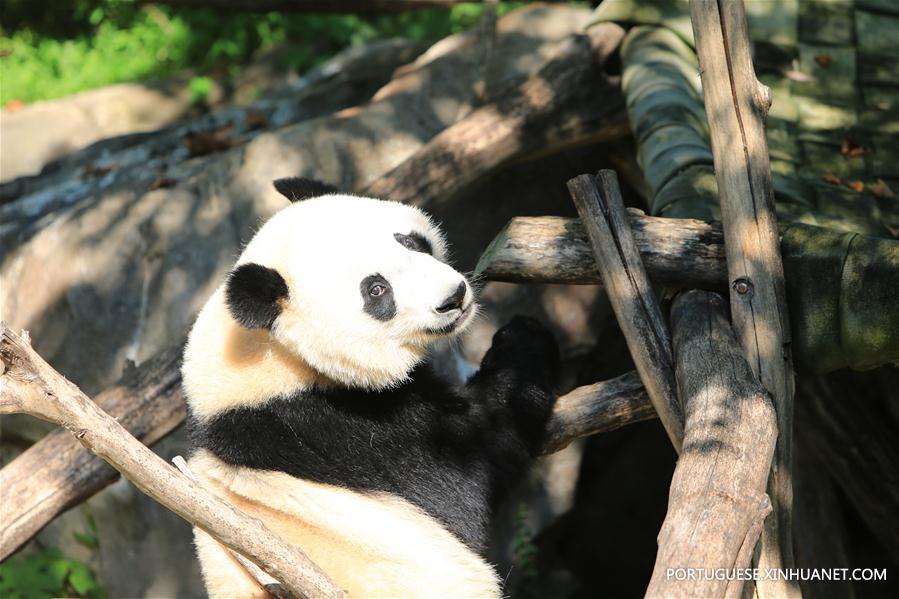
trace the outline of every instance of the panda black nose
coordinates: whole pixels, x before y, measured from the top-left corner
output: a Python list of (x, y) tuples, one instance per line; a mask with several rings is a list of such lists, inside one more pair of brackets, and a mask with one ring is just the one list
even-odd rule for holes
[(466, 286), (464, 281), (459, 284), (459, 285), (455, 292), (450, 296), (439, 306), (435, 310), (439, 313), (445, 313), (457, 309), (461, 309), (466, 292)]

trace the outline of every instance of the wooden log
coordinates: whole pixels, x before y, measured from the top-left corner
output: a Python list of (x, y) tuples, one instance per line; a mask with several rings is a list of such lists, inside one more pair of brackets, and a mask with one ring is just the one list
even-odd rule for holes
[[(794, 382), (784, 278), (764, 121), (770, 106), (770, 91), (755, 78), (747, 32), (745, 9), (741, 0), (691, 0), (690, 5), (716, 176), (718, 184), (727, 256), (731, 311), (735, 330), (751, 367), (766, 389), (771, 392), (778, 420), (778, 440), (769, 489), (774, 512), (766, 522), (762, 537), (759, 564), (764, 569), (794, 567), (792, 535), (792, 440)], [(798, 584), (794, 580), (759, 580), (758, 594), (763, 597), (795, 597), (800, 595)]]
[(676, 451), (680, 454), (683, 438), (683, 415), (677, 394), (670, 338), (629, 226), (615, 173), (609, 170), (602, 170), (597, 177), (582, 175), (568, 181), (568, 187), (585, 229), (611, 304), (641, 379), (669, 437)]
[[(602, 280), (582, 222), (578, 219), (563, 217), (514, 217), (485, 250), (475, 269), (477, 274), (490, 280), (523, 283), (600, 284)], [(628, 218), (635, 241), (648, 275), (653, 282), (676, 287), (714, 289), (726, 289), (727, 276), (723, 237), (720, 224), (688, 219), (673, 219), (647, 216), (638, 210), (628, 209)]]
[(768, 394), (756, 379), (728, 322), (726, 303), (718, 294), (696, 290), (680, 294), (673, 303), (671, 315), (677, 378), (684, 404), (686, 420), (683, 449), (672, 480), (667, 514), (658, 538), (659, 550), (646, 596), (664, 598), (689, 597), (740, 597), (743, 580), (719, 580), (714, 576), (687, 576), (686, 568), (706, 570), (744, 568), (748, 566), (765, 518), (772, 508), (765, 491), (777, 434), (775, 413)]
[(546, 455), (563, 449), (576, 439), (617, 429), (629, 424), (656, 418), (657, 414), (636, 371), (632, 371), (613, 379), (580, 387), (559, 398), (555, 404), (552, 416), (548, 424), (542, 454)]
[[(0, 525), (0, 561), (5, 559), (36, 534), (57, 515), (92, 496), (116, 480), (119, 474), (103, 460), (84, 448), (68, 431), (59, 429), (48, 434), (0, 470), (0, 503), (3, 507), (3, 519)], [(164, 352), (137, 368), (127, 370), (120, 381), (94, 398), (97, 406), (114, 418), (136, 438), (148, 446), (157, 442), (182, 423), (186, 415), (186, 406), (182, 395), (180, 371), (182, 348), (178, 347)]]
[(554, 57), (541, 69), (516, 89), (499, 94), (498, 99), (477, 109), (440, 133), (407, 160), (360, 191), (364, 195), (380, 197), (434, 209), (466, 186), (501, 165), (526, 156), (532, 158), (542, 153), (557, 152), (577, 145), (621, 138), (629, 133), (618, 79), (606, 76), (602, 70), (603, 65), (619, 46), (624, 32), (618, 25), (603, 23), (590, 28), (587, 33), (573, 36), (561, 43)]
[(133, 482), (141, 491), (213, 537), (225, 546), (242, 554), (268, 574), (283, 584), (289, 592), (298, 597), (341, 597), (345, 594), (298, 548), (287, 543), (257, 520), (244, 514), (181, 474), (129, 434), (116, 420), (107, 414), (49, 365), (32, 349), (28, 340), (15, 335), (4, 323), (0, 323), (0, 356), (3, 366), (0, 378), (0, 414), (27, 413), (66, 428), (84, 445), (108, 462)]
[[(64, 429), (48, 435), (0, 470), (0, 503), (3, 507), (3, 518), (0, 524), (0, 562), (24, 544), (60, 513), (86, 500), (115, 480), (119, 473), (81, 445)], [(106, 410), (131, 432), (149, 446), (182, 424), (187, 412), (181, 390), (180, 363), (181, 349), (168, 350), (127, 373), (119, 383), (97, 396), (95, 402), (100, 409)], [(546, 454), (561, 450), (575, 439), (657, 417), (635, 372), (631, 372), (611, 380), (577, 388), (558, 399), (547, 429), (547, 441), (542, 453)]]

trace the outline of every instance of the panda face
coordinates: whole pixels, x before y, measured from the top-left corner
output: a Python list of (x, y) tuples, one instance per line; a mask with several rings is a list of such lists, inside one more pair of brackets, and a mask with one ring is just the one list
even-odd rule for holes
[(470, 324), (477, 308), (471, 287), (466, 278), (446, 263), (446, 247), (442, 234), (422, 212), (407, 205), (371, 199), (334, 195), (294, 203), (271, 218), (249, 243), (225, 285), (224, 300), (231, 316), (242, 328), (269, 330), (272, 337), (289, 352), (297, 356), (328, 380), (355, 387), (382, 388), (400, 383), (436, 340), (461, 333)]

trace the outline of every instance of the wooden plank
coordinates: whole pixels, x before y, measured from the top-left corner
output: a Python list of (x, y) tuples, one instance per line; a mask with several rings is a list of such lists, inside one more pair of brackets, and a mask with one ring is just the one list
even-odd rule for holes
[[(772, 395), (778, 420), (778, 439), (769, 487), (774, 509), (762, 533), (759, 567), (766, 568), (793, 568), (791, 452), (794, 383), (786, 299), (768, 151), (764, 123), (770, 104), (770, 91), (755, 78), (747, 32), (745, 9), (741, 0), (690, 0), (690, 6), (719, 192), (729, 275), (731, 312), (736, 332), (752, 370)], [(756, 589), (761, 597), (794, 597), (800, 594), (796, 581), (767, 580), (758, 582)]]
[(611, 304), (641, 379), (676, 451), (680, 452), (683, 436), (683, 417), (677, 394), (670, 338), (630, 228), (614, 171), (602, 170), (597, 177), (582, 175), (568, 181), (568, 188), (582, 220)]
[(767, 514), (772, 508), (765, 491), (777, 435), (775, 413), (768, 394), (751, 371), (727, 319), (727, 307), (724, 299), (715, 293), (695, 290), (677, 296), (672, 306), (671, 316), (677, 377), (686, 416), (684, 445), (671, 484), (667, 514), (658, 538), (659, 548), (653, 574), (645, 596), (655, 598), (740, 597), (744, 581), (710, 576), (670, 576), (672, 569), (701, 568), (705, 570), (747, 568)]

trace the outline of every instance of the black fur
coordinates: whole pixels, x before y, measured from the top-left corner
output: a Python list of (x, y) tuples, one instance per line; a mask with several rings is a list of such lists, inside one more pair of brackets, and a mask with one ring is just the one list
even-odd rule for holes
[[(360, 292), (363, 298), (363, 310), (372, 317), (380, 321), (388, 321), (396, 316), (397, 310), (393, 291), (388, 281), (378, 274), (374, 274), (366, 277), (360, 283)], [(380, 285), (386, 289), (380, 296), (371, 295), (370, 291), (373, 285)]]
[(429, 241), (422, 235), (416, 232), (411, 232), (407, 236), (397, 232), (394, 236), (399, 243), (410, 250), (430, 254), (434, 253), (432, 247)]
[(294, 202), (329, 194), (338, 193), (338, 189), (332, 185), (321, 181), (302, 177), (289, 177), (275, 180), (273, 182), (274, 188), (291, 201)]
[(247, 328), (271, 328), (281, 312), (280, 301), (288, 297), (288, 288), (284, 279), (276, 270), (254, 263), (248, 263), (239, 266), (229, 274), (226, 284), (226, 304), (231, 315), (238, 323)]
[(207, 449), (225, 462), (260, 469), (282, 471), (300, 478), (345, 487), (362, 492), (389, 492), (405, 498), (437, 519), (476, 552), (485, 548), (491, 514), (503, 497), (521, 481), (541, 447), (545, 426), (555, 400), (553, 390), (558, 374), (559, 353), (553, 335), (535, 320), (518, 317), (497, 333), (479, 371), (463, 387), (453, 388), (424, 366), (416, 369), (409, 382), (396, 389), (374, 392), (358, 390), (309, 390), (295, 396), (278, 398), (259, 407), (233, 409), (202, 422), (191, 415), (189, 428), (193, 446)]

